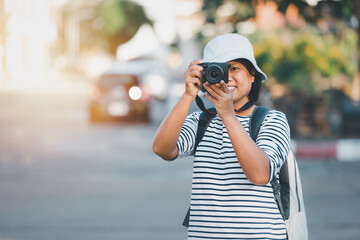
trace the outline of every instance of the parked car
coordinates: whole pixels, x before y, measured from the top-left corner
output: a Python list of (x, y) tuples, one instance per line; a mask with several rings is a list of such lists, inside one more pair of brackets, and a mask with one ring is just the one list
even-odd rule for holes
[(352, 138), (356, 138), (360, 137), (360, 101), (355, 101), (350, 98), (346, 96), (345, 96), (342, 101), (342, 110), (341, 114), (342, 122), (342, 129), (341, 129), (343, 138), (344, 137)]
[[(117, 62), (109, 69), (102, 74), (94, 85), (90, 100), (89, 109), (90, 121), (95, 122), (105, 120), (118, 120), (122, 119), (148, 121), (150, 120), (150, 106), (149, 102), (151, 97), (164, 97), (162, 92), (166, 91), (165, 86), (165, 79), (161, 65), (155, 63), (151, 61), (141, 60), (136, 61), (122, 62)], [(162, 86), (163, 90), (158, 88)], [(155, 85), (155, 90), (151, 89), (154, 87)]]

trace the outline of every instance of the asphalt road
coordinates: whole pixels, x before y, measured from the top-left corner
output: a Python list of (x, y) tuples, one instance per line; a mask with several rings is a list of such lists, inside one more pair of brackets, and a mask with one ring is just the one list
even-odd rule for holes
[[(186, 230), (181, 224), (189, 203), (192, 165), (191, 158), (180, 159), (170, 163), (161, 160), (152, 153), (151, 146), (152, 139), (159, 123), (145, 124), (118, 123), (104, 124), (89, 124), (87, 120), (86, 103), (84, 96), (41, 96), (29, 94), (2, 94), (0, 94), (0, 240), (65, 240), (91, 239), (158, 240), (179, 240), (186, 239)], [(301, 172), (309, 229), (309, 239), (317, 240), (360, 239), (360, 162), (345, 162), (299, 159), (299, 167)]]

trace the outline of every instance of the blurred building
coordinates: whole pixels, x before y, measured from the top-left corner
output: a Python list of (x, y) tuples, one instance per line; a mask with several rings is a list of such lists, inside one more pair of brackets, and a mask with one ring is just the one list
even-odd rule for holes
[(51, 76), (51, 65), (52, 45), (56, 40), (58, 36), (58, 27), (61, 22), (61, 12), (59, 10), (66, 0), (0, 0), (3, 7), (1, 16), (4, 27), (2, 36), (2, 40), (1, 52), (3, 56), (1, 65), (7, 69), (2, 69), (2, 81), (4, 84), (6, 78), (8, 83), (25, 85), (40, 81)]

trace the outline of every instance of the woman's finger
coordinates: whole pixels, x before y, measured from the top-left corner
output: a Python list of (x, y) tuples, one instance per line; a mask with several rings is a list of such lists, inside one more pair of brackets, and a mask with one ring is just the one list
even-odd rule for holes
[(202, 74), (201, 71), (200, 71), (197, 69), (192, 69), (189, 73), (189, 74), (191, 77), (195, 77), (201, 79), (202, 78)]
[(215, 106), (216, 104), (216, 99), (211, 95), (209, 94), (211, 93), (205, 92), (204, 94), (209, 101), (211, 101)]
[(213, 98), (217, 99), (219, 96), (219, 95), (215, 89), (213, 88), (216, 86), (212, 85), (209, 85), (208, 83), (204, 83), (206, 84), (203, 84), (204, 88), (211, 94)]
[(190, 63), (188, 67), (188, 69), (192, 67), (193, 66), (197, 66), (202, 67), (198, 64), (200, 64), (204, 62), (202, 59), (197, 59), (199, 60), (195, 60)]
[(219, 97), (223, 97), (224, 96), (224, 92), (223, 87), (220, 83), (215, 83), (217, 84), (213, 84), (209, 85), (209, 89), (210, 87)]
[(231, 93), (229, 89), (223, 80), (222, 79), (220, 83), (221, 87), (226, 94), (230, 94)]

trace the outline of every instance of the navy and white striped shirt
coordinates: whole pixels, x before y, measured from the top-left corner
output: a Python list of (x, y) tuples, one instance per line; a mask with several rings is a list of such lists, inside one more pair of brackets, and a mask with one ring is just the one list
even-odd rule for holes
[[(290, 150), (290, 136), (288, 123), (284, 113), (271, 109), (265, 118), (258, 135), (256, 143), (269, 156), (270, 166), (270, 179), (266, 185), (256, 185), (249, 181), (241, 168), (224, 124), (219, 116), (213, 118), (207, 129), (202, 140), (199, 144), (194, 158), (190, 218), (188, 233), (188, 239), (286, 239), (286, 226), (279, 212), (274, 196), (270, 180), (277, 175)], [(194, 155), (194, 147), (199, 118), (201, 112), (197, 111), (187, 116), (182, 128), (177, 144), (179, 151), (178, 157)], [(248, 133), (250, 116), (236, 116)]]

